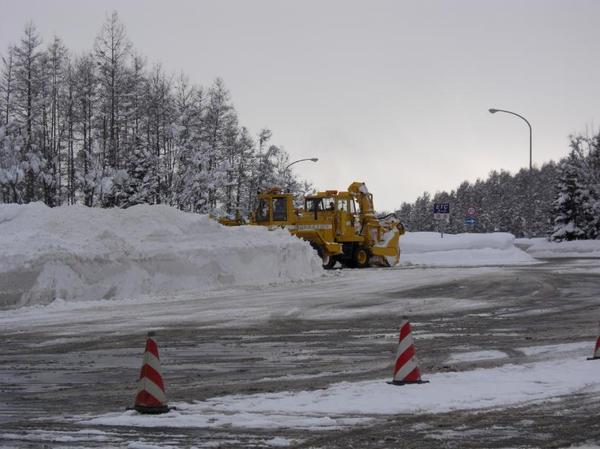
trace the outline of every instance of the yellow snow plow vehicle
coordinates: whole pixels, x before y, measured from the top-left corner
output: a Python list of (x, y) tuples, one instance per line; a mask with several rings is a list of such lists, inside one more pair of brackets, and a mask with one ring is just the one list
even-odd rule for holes
[(256, 212), (251, 218), (251, 223), (272, 228), (281, 227), (286, 228), (293, 234), (310, 242), (322, 259), (324, 268), (333, 268), (338, 261), (344, 267), (393, 266), (399, 262), (400, 253), (399, 238), (404, 232), (404, 227), (393, 214), (378, 219), (374, 214), (373, 197), (363, 182), (353, 182), (346, 191), (330, 190), (305, 196), (303, 208), (295, 209), (293, 194), (284, 192), (276, 187), (259, 194), (259, 202)]

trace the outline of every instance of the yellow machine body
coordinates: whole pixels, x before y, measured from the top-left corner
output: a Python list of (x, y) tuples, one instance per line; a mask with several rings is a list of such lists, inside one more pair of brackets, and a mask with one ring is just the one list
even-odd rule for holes
[(357, 267), (365, 267), (374, 265), (385, 266), (393, 266), (398, 263), (400, 255), (399, 238), (404, 232), (403, 226), (395, 216), (391, 215), (379, 220), (374, 213), (373, 200), (364, 183), (353, 182), (346, 191), (329, 190), (306, 196), (304, 200), (303, 208), (295, 209), (293, 195), (274, 188), (259, 194), (259, 203), (256, 211), (251, 219), (251, 223), (272, 228), (280, 227), (288, 229), (291, 233), (311, 243), (323, 260), (323, 265), (327, 268), (332, 268), (338, 261), (342, 266)]

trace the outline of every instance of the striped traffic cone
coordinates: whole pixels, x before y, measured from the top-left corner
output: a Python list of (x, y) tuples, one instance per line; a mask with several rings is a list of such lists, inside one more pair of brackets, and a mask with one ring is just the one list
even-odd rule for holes
[(600, 359), (600, 336), (599, 336), (596, 341), (595, 349), (592, 357), (591, 358), (587, 358), (587, 360), (593, 360)]
[(415, 357), (415, 350), (411, 333), (410, 323), (406, 319), (401, 322), (399, 341), (395, 363), (393, 371), (393, 379), (390, 383), (394, 385), (414, 384), (427, 383), (428, 381), (421, 380), (420, 372)]
[(154, 332), (149, 332), (147, 336), (146, 344), (142, 367), (140, 373), (134, 407), (135, 410), (141, 413), (152, 414), (159, 414), (168, 412), (170, 409), (168, 406), (163, 382), (157, 344), (154, 338)]

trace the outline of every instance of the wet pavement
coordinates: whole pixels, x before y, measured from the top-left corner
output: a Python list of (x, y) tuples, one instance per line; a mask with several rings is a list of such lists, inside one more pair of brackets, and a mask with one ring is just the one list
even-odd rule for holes
[[(407, 287), (401, 280), (362, 286), (361, 295), (344, 302), (348, 290), (334, 288), (353, 276), (352, 271), (326, 281), (328, 292), (341, 291), (335, 302), (340, 317), (333, 312), (322, 318), (300, 312), (311, 309), (319, 290), (319, 283), (293, 293), (300, 313), (266, 314), (264, 319), (240, 320), (240, 326), (209, 317), (199, 320), (180, 312), (196, 307), (193, 299), (181, 300), (177, 313), (127, 329), (128, 315), (98, 314), (92, 309), (66, 315), (68, 321), (16, 318), (5, 328), (0, 328), (0, 447), (160, 447), (262, 448), (283, 446), (303, 448), (529, 448), (538, 447), (561, 448), (600, 444), (600, 398), (596, 393), (583, 392), (536, 403), (499, 409), (412, 415), (377, 416), (364, 425), (333, 430), (214, 428), (136, 428), (82, 425), (72, 418), (118, 411), (132, 405), (144, 344), (144, 326), (157, 328), (164, 380), (170, 402), (187, 402), (225, 395), (321, 389), (335, 382), (390, 378), (397, 330), (403, 316), (408, 316), (412, 323), (421, 371), (426, 374), (531, 362), (535, 357), (520, 349), (532, 346), (573, 344), (589, 342), (591, 355), (600, 319), (600, 260), (564, 259), (527, 267), (503, 267), (438, 282), (435, 268), (430, 269), (430, 284)], [(450, 355), (467, 351), (501, 351), (507, 357), (470, 361), (452, 361)], [(468, 308), (442, 310), (420, 306), (432, 298), (472, 302)], [(203, 298), (208, 311), (213, 300), (217, 309), (222, 297)], [(386, 304), (395, 304), (391, 312), (386, 312)], [(377, 280), (377, 273), (364, 279)], [(233, 292), (228, 297), (244, 294)]]

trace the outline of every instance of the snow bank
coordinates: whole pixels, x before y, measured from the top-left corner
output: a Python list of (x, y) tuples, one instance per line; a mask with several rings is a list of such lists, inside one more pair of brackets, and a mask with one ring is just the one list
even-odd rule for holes
[(313, 278), (322, 275), (321, 262), (309, 245), (283, 230), (270, 231), (261, 227), (225, 227), (205, 216), (183, 212), (167, 206), (137, 206), (127, 209), (104, 209), (75, 206), (49, 208), (40, 203), (26, 205), (0, 204), (0, 308), (36, 304), (46, 304), (57, 298), (76, 300), (123, 298), (147, 294), (162, 294), (176, 291), (251, 286)]
[(545, 258), (591, 257), (600, 259), (600, 240), (581, 240), (573, 241), (553, 242), (549, 241), (545, 238), (540, 238), (526, 239), (516, 239), (516, 245), (524, 249), (526, 252), (534, 257)]
[(600, 391), (600, 382), (596, 365), (578, 357), (518, 365), (509, 364), (494, 368), (434, 374), (425, 377), (431, 383), (398, 387), (387, 384), (384, 380), (336, 383), (325, 389), (295, 392), (289, 391), (274, 393), (226, 396), (193, 403), (176, 403), (177, 410), (164, 415), (155, 416), (141, 415), (135, 412), (111, 413), (95, 417), (74, 418), (84, 425), (110, 425), (152, 427), (216, 427), (233, 426), (237, 427), (329, 429), (360, 423), (373, 415), (444, 413), (457, 410), (469, 410), (491, 408), (502, 408), (587, 391)]
[(525, 264), (535, 263), (534, 258), (515, 246), (515, 238), (512, 234), (504, 233), (477, 234), (473, 233), (455, 234), (444, 234), (443, 239), (438, 232), (410, 232), (402, 236), (400, 241), (401, 253), (401, 263), (435, 266), (475, 266)]

